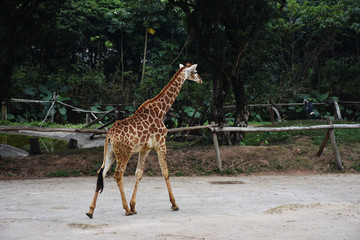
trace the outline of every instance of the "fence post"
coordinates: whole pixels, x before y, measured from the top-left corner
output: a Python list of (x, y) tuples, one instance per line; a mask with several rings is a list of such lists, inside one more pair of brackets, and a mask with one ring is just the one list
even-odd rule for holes
[(270, 105), (269, 109), (270, 107), (270, 116), (272, 124), (276, 123), (275, 122), (274, 109), (274, 105), (275, 105), (273, 100), (271, 97), (269, 100)]
[(7, 110), (6, 103), (4, 100), (2, 103), (2, 120), (5, 121), (7, 120)]
[[(329, 132), (330, 137), (332, 145), (336, 160), (337, 165), (339, 170), (343, 170), (344, 169), (342, 165), (341, 158), (340, 160), (340, 155), (338, 150), (335, 138), (334, 129), (332, 128), (328, 130)], [(327, 121), (328, 124), (331, 125), (332, 125), (332, 123), (331, 119), (328, 118)]]
[(30, 138), (30, 154), (39, 154), (41, 153), (39, 141), (39, 138), (35, 137), (37, 138)]
[(42, 127), (48, 116), (50, 112), (54, 106), (54, 104), (55, 104), (58, 97), (59, 96), (55, 96), (55, 98), (54, 98), (50, 107), (43, 121), (40, 126), (41, 127)]
[(89, 124), (90, 120), (90, 114), (88, 113), (86, 113), (86, 125)]
[(336, 159), (337, 165), (339, 170), (344, 170), (344, 168), (343, 168), (339, 153), (336, 142), (335, 138), (334, 131), (332, 128), (330, 131), (330, 136), (334, 152)]
[(217, 165), (220, 171), (222, 171), (222, 166), (220, 152), (219, 145), (216, 132), (213, 128), (217, 127), (215, 126), (217, 125), (213, 122), (210, 124), (214, 127), (212, 128), (211, 128), (213, 140), (214, 145), (216, 154), (216, 157)]
[[(51, 107), (51, 122), (54, 123), (55, 110), (54, 106), (52, 109)], [(57, 98), (56, 93), (57, 92), (53, 92), (53, 98), (52, 98), (55, 102)]]
[(272, 124), (276, 123), (275, 122), (274, 117), (274, 112), (272, 107), (270, 107), (270, 116)]

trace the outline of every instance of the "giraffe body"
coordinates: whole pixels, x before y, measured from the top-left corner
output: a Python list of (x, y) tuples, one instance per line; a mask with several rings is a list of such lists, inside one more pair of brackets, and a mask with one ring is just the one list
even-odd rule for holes
[[(188, 64), (187, 66), (180, 65), (180, 68), (171, 80), (157, 96), (143, 103), (133, 115), (125, 119), (117, 121), (108, 132), (106, 137), (104, 149), (104, 161), (99, 171), (97, 185), (94, 197), (89, 210), (86, 214), (92, 219), (98, 195), (103, 189), (103, 181), (111, 165), (116, 161), (116, 168), (113, 176), (118, 185), (120, 192), (123, 206), (126, 215), (136, 214), (135, 206), (138, 184), (141, 179), (146, 158), (151, 149), (155, 148), (163, 176), (164, 176), (173, 210), (179, 209), (175, 201), (170, 184), (166, 160), (166, 141), (167, 129), (163, 121), (165, 115), (175, 100), (185, 80), (191, 80), (201, 84), (202, 81), (196, 70), (197, 65), (192, 65)], [(127, 203), (123, 185), (123, 175), (125, 171), (127, 163), (133, 153), (139, 153), (139, 157), (136, 172), (136, 180), (132, 197), (130, 203), (130, 209)]]

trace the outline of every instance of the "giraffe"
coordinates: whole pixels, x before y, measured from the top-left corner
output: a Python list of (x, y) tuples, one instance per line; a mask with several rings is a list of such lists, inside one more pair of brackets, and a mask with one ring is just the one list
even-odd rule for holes
[[(117, 121), (109, 130), (106, 136), (104, 148), (104, 159), (98, 175), (95, 193), (89, 211), (85, 214), (92, 219), (98, 196), (103, 190), (104, 186), (104, 177), (111, 166), (116, 160), (116, 168), (113, 176), (119, 188), (123, 206), (126, 216), (138, 213), (135, 209), (138, 185), (142, 177), (145, 161), (151, 149), (155, 148), (160, 166), (162, 174), (165, 179), (171, 204), (171, 209), (175, 211), (179, 210), (174, 197), (169, 180), (169, 176), (166, 159), (166, 142), (167, 129), (163, 121), (164, 117), (174, 102), (180, 91), (182, 86), (186, 80), (191, 80), (201, 84), (202, 80), (196, 71), (197, 64), (186, 64), (186, 66), (180, 64), (180, 68), (169, 82), (157, 96), (145, 102), (137, 109), (133, 115), (125, 119)], [(135, 184), (129, 208), (124, 191), (123, 184), (123, 176), (128, 161), (133, 153), (139, 153), (137, 168), (135, 174)]]

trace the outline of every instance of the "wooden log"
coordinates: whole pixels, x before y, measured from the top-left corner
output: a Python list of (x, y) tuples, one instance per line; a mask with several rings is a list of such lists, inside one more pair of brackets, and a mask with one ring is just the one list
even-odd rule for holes
[(41, 153), (39, 141), (39, 138), (30, 138), (30, 154), (39, 154)]
[[(222, 171), (222, 165), (220, 152), (218, 140), (216, 132), (212, 131), (212, 135), (215, 151), (216, 155), (216, 159), (217, 165), (220, 171)], [(211, 125), (212, 127), (216, 127), (216, 123), (215, 122), (211, 122)]]
[(84, 126), (84, 128), (92, 125), (100, 121), (106, 117), (108, 115), (114, 111), (115, 111), (115, 107), (114, 109), (107, 112), (103, 115), (98, 118), (95, 119), (89, 123)]
[[(211, 125), (196, 126), (180, 128), (168, 129), (168, 132), (175, 132), (202, 129), (208, 128), (212, 131), (219, 132), (223, 132), (227, 131), (232, 132), (269, 132), (292, 131), (312, 130), (331, 129), (356, 129), (360, 128), (360, 124), (335, 124), (330, 126), (328, 125), (305, 126), (301, 127), (280, 127), (276, 128), (266, 127), (214, 127)], [(45, 128), (30, 126), (0, 126), (0, 131), (18, 131), (25, 130), (29, 131), (48, 132), (73, 132), (92, 133), (105, 134), (108, 132), (105, 130), (94, 129), (82, 128), (81, 129), (75, 128), (49, 128), (43, 127)]]
[(272, 124), (276, 123), (275, 122), (274, 113), (273, 107), (274, 103), (273, 99), (270, 98), (269, 101), (270, 105), (271, 103), (270, 110), (270, 116)]
[(219, 145), (216, 132), (212, 132), (213, 141), (215, 149), (216, 155), (216, 159), (217, 165), (220, 171), (222, 171), (222, 165), (220, 153)]
[(271, 109), (274, 110), (272, 111), (276, 113), (278, 120), (276, 121), (281, 122), (282, 121), (281, 118), (280, 114), (278, 110), (279, 109), (277, 109), (273, 106), (271, 106)]
[[(337, 146), (334, 131), (334, 129), (329, 129), (328, 131), (329, 133), (332, 145), (336, 160), (337, 165), (339, 170), (343, 170), (342, 162), (341, 161), (339, 152)], [(327, 123), (331, 126), (333, 126), (330, 118), (328, 118), (327, 121)]]
[(51, 110), (53, 109), (54, 105), (55, 104), (58, 97), (57, 95), (53, 100), (51, 105), (43, 121), (40, 126), (41, 127), (42, 127), (48, 116)]
[(360, 128), (360, 124), (335, 124), (330, 126), (328, 125), (318, 125), (312, 126), (290, 127), (225, 127), (219, 128), (221, 127), (214, 127), (216, 128), (210, 127), (212, 131), (219, 132), (272, 132), (293, 131), (311, 130), (332, 129), (355, 129)]
[(75, 112), (88, 113), (103, 114), (105, 114), (109, 112), (110, 111), (99, 111), (85, 110), (80, 109), (76, 108), (77, 109), (73, 109), (71, 110)]
[(330, 137), (332, 145), (336, 159), (336, 162), (339, 170), (344, 170), (340, 157), (340, 156), (337, 146), (335, 138), (334, 130), (332, 129), (329, 130), (330, 136)]
[(328, 130), (324, 139), (317, 153), (317, 156), (320, 157), (328, 141), (330, 135), (329, 130)]
[(274, 112), (272, 106), (270, 108), (270, 116), (272, 124), (276, 123), (275, 122), (274, 117)]
[[(97, 121), (102, 125), (100, 128), (97, 129), (105, 128), (107, 130), (109, 129), (105, 127), (102, 121), (101, 120)], [(91, 112), (90, 114), (92, 115), (95, 120), (99, 118), (95, 115), (95, 114)]]
[(88, 113), (86, 113), (86, 126), (90, 121), (90, 114)]
[(83, 129), (71, 128), (51, 128), (43, 127), (25, 126), (0, 126), (0, 132), (3, 131), (16, 132), (21, 131), (25, 131), (44, 132), (73, 132), (88, 133), (92, 133), (105, 134), (108, 132), (105, 130), (91, 129), (87, 129), (81, 128)]
[[(55, 110), (54, 105), (51, 110), (51, 122), (54, 123), (55, 114)], [(56, 92), (53, 92), (53, 99), (57, 99)]]
[(337, 101), (338, 103), (345, 104), (354, 104), (355, 105), (360, 104), (360, 101)]
[(22, 103), (50, 103), (53, 101), (49, 101), (35, 100), (23, 99), (11, 98), (11, 102)]
[(7, 120), (7, 108), (6, 103), (4, 100), (2, 103), (2, 120), (5, 121)]
[(204, 129), (209, 128), (213, 125), (203, 125), (199, 126), (195, 126), (189, 127), (178, 128), (168, 129), (168, 132), (175, 132), (188, 131), (193, 130)]
[(335, 116), (338, 120), (342, 120), (341, 112), (337, 101), (332, 102), (334, 103), (335, 113), (336, 113)]
[[(252, 107), (263, 107), (280, 106), (301, 106), (305, 104), (303, 103), (279, 103), (273, 104), (269, 103), (267, 104), (250, 104), (247, 106)], [(327, 103), (311, 103), (314, 105), (325, 105), (329, 103)], [(229, 106), (224, 106), (224, 108), (235, 108), (235, 105), (227, 105)]]

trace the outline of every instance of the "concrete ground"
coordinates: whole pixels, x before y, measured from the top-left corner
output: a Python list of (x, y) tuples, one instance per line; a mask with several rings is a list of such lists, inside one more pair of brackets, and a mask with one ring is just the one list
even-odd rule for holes
[[(64, 178), (33, 180), (21, 180), (1, 181), (0, 196), (0, 239), (204, 239), (295, 239), (360, 240), (360, 174), (329, 174), (322, 175), (243, 176), (237, 177), (171, 177), (171, 181), (175, 197), (180, 210), (176, 212), (171, 211), (165, 183), (162, 177), (144, 177), (139, 186), (137, 201), (137, 215), (125, 216), (121, 204), (120, 195), (116, 184), (112, 178), (105, 178), (105, 190), (99, 197), (93, 220), (89, 219), (85, 214), (93, 197), (95, 187), (96, 177)], [(127, 197), (129, 202), (134, 184), (134, 177), (125, 177), (124, 181)]]

